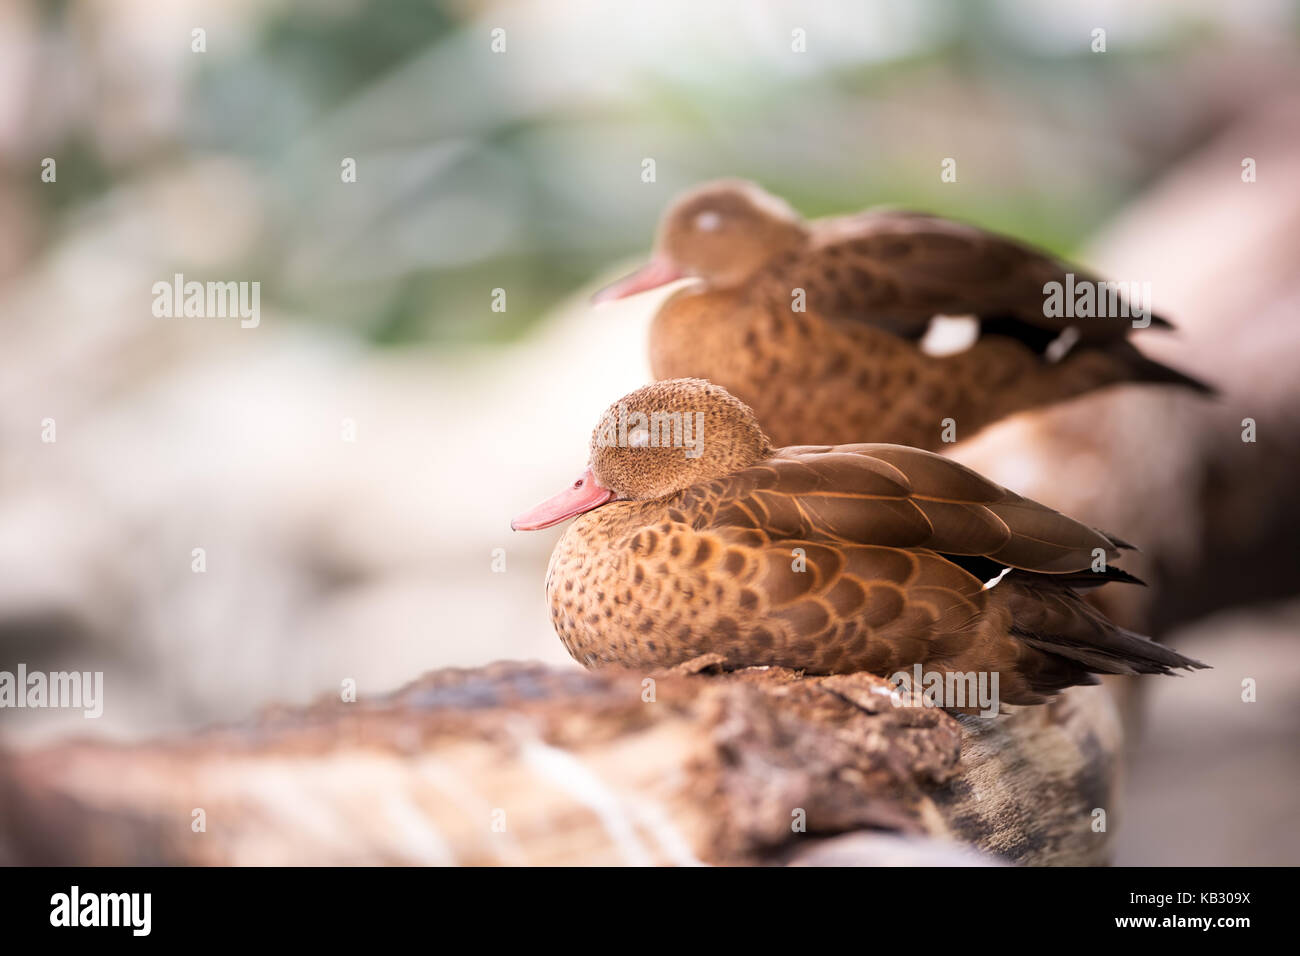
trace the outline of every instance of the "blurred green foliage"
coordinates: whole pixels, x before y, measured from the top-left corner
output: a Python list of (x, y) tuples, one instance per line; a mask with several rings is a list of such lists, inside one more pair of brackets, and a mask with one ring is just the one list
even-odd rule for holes
[[(514, 19), (522, 8), (411, 0), (292, 0), (249, 11), (239, 41), (215, 32), (201, 61), (185, 60), (174, 78), (185, 108), (169, 140), (111, 162), (75, 123), (56, 145), (64, 188), (40, 193), (41, 214), (52, 224), (112, 187), (203, 157), (226, 156), (250, 172), (264, 216), (260, 235), (232, 267), (258, 271), (269, 304), (387, 345), (416, 341), (495, 341), (516, 336), (566, 296), (592, 286), (650, 247), (657, 215), (678, 189), (717, 175), (753, 177), (810, 216), (847, 212), (880, 203), (919, 207), (1001, 230), (1067, 255), (1135, 191), (1188, 149), (1205, 130), (1181, 129), (1160, 111), (1178, 100), (1180, 83), (1221, 37), (1193, 20), (1100, 55), (1090, 52), (1086, 33), (1066, 49), (1036, 42), (1033, 26), (1008, 30), (1006, 4), (937, 0), (908, 10), (927, 17), (917, 35), (890, 53), (817, 59), (826, 31), (816, 34), (806, 69), (779, 58), (791, 22), (770, 11), (715, 39), (716, 55), (646, 32), (635, 10), (611, 10), (600, 24), (587, 24), (555, 5), (555, 18)], [(44, 6), (42, 29), (73, 44), (86, 40), (78, 3)], [(943, 155), (961, 155), (960, 188), (939, 183), (936, 164)], [(495, 16), (511, 30), (511, 52), (497, 57), (488, 47)], [(357, 183), (340, 182), (341, 158), (357, 159)], [(657, 183), (639, 181), (644, 156), (657, 159)], [(489, 310), (492, 288), (510, 295), (506, 313)], [(898, 7), (882, 2), (868, 6), (900, 24)], [(753, 57), (727, 58), (742, 43), (753, 43)], [(581, 75), (585, 56), (600, 64)]]

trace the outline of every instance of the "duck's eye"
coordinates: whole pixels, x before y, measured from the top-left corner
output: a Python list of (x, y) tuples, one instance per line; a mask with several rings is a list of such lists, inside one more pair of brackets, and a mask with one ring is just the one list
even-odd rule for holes
[(633, 447), (640, 448), (649, 446), (650, 442), (650, 435), (648, 429), (643, 428), (639, 428), (630, 432), (627, 439), (629, 447)]
[(695, 219), (694, 224), (696, 229), (703, 232), (710, 232), (715, 231), (722, 225), (722, 217), (718, 212), (711, 210), (706, 210), (698, 214)]

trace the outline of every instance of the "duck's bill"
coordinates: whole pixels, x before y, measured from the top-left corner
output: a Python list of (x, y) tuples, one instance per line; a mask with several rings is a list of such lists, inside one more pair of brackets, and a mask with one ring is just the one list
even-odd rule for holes
[(517, 531), (527, 531), (544, 529), (603, 505), (614, 497), (614, 492), (600, 485), (588, 467), (570, 487), (511, 520), (511, 529)]
[(656, 288), (685, 277), (685, 274), (666, 258), (659, 257), (637, 271), (601, 289), (593, 295), (592, 302), (599, 303), (623, 298)]

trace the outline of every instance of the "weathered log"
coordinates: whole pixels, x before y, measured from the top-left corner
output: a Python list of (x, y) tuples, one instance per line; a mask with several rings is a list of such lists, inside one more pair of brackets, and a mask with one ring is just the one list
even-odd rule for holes
[(709, 657), (652, 677), (625, 671), (590, 672), (520, 663), (433, 672), (383, 699), (268, 712), (248, 724), (147, 745), (71, 742), (0, 756), (0, 862), (30, 864), (727, 864), (965, 860), (960, 844), (1022, 864), (1103, 863), (1109, 835), (1093, 830), (1093, 810), (1110, 808), (1119, 728), (1105, 687), (1073, 688), (1056, 703), (987, 720), (899, 704), (888, 683), (869, 674), (808, 678), (776, 667), (721, 674)]

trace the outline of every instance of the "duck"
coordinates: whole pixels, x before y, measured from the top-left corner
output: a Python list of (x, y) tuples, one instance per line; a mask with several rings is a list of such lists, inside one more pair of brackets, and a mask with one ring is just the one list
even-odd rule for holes
[(806, 223), (787, 203), (750, 181), (729, 179), (706, 183), (679, 196), (662, 216), (653, 257), (645, 267), (597, 292), (596, 303), (620, 299), (690, 278), (659, 306), (650, 328), (650, 363), (654, 379), (703, 378), (725, 387), (752, 408), (778, 443), (854, 443), (865, 436), (933, 451), (1017, 412), (1063, 401), (1103, 387), (1129, 382), (1173, 385), (1212, 395), (1211, 386), (1143, 355), (1129, 339), (1135, 325), (1168, 330), (1173, 324), (1136, 299), (1116, 300), (1114, 307), (1142, 311), (1135, 319), (1074, 317), (1075, 289), (1102, 295), (1094, 277), (1030, 246), (980, 228), (925, 213), (884, 207)]
[(923, 449), (885, 443), (774, 447), (751, 408), (717, 384), (698, 379), (675, 379), (644, 385), (608, 407), (593, 430), (587, 466), (569, 487), (512, 520), (514, 531), (540, 530), (573, 519), (554, 548), (545, 580), (552, 625), (569, 654), (583, 666), (665, 669), (712, 654), (726, 670), (779, 666), (814, 675), (866, 672), (889, 678), (921, 664), (924, 673), (997, 674), (1000, 700), (1010, 704), (1042, 704), (1067, 687), (1094, 683), (1104, 674), (1167, 674), (1207, 666), (1113, 623), (1084, 600), (1080, 593), (1109, 583), (1141, 583), (1111, 562), (1132, 546), (989, 481), (960, 463)]

